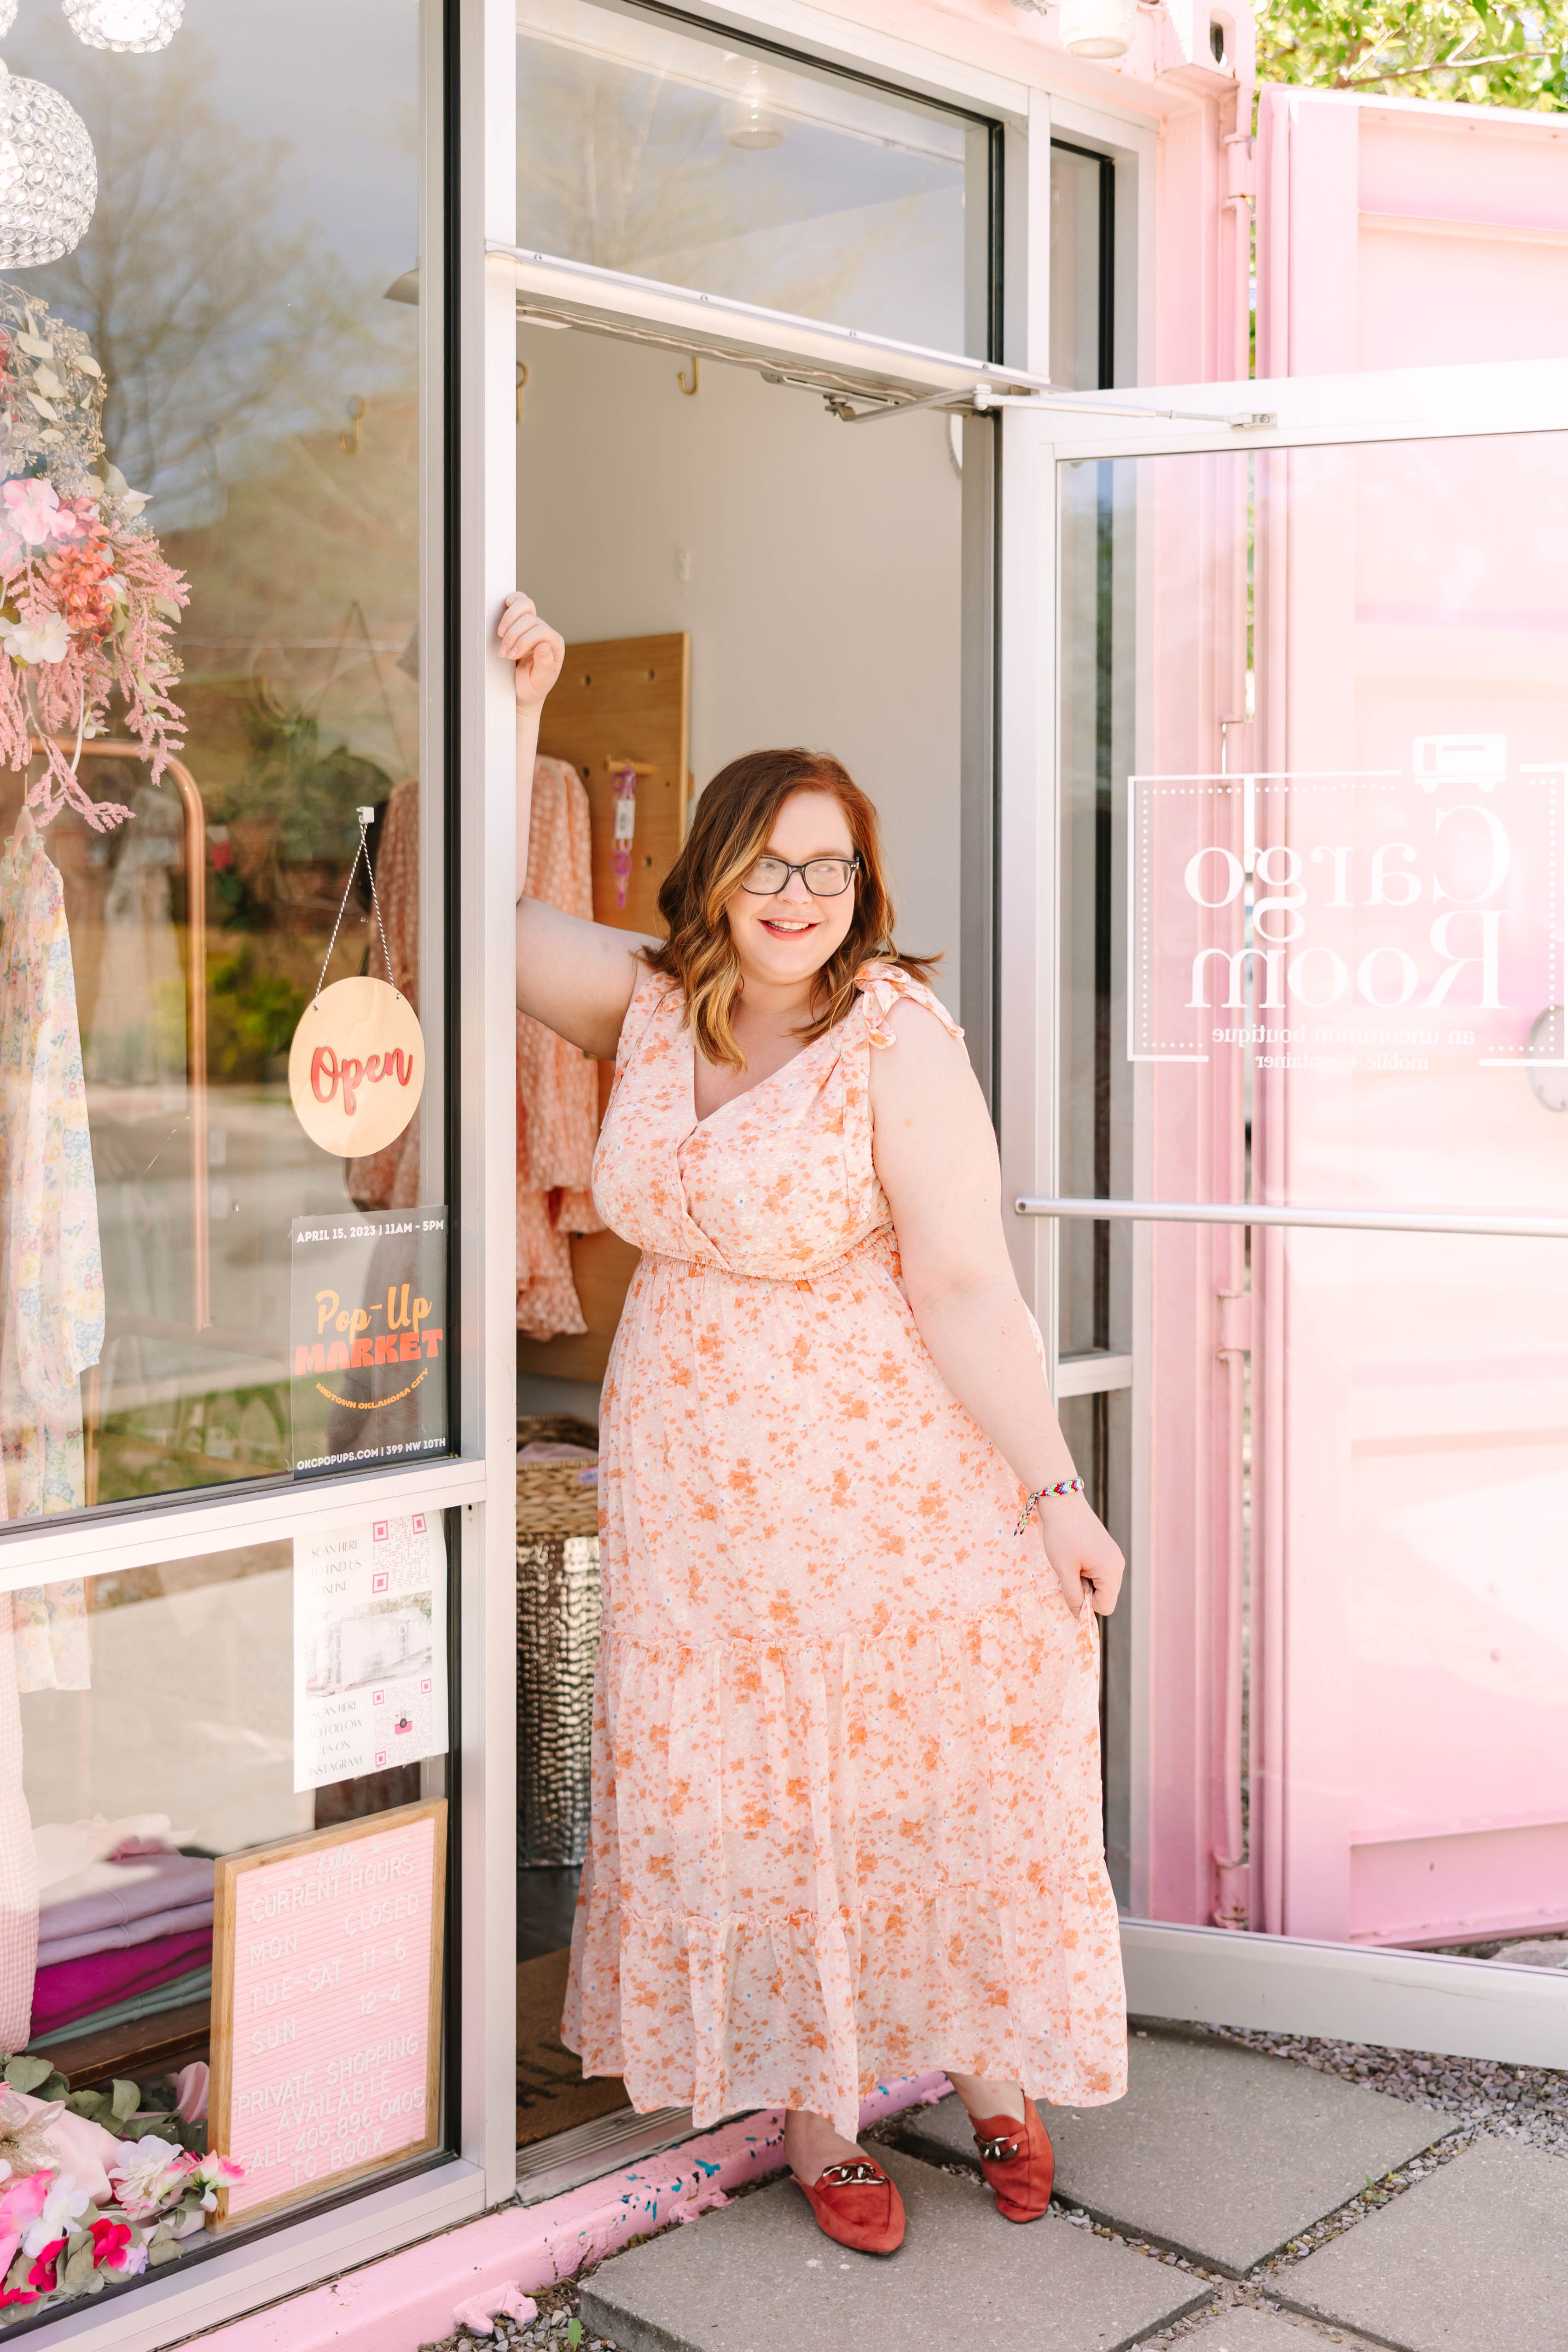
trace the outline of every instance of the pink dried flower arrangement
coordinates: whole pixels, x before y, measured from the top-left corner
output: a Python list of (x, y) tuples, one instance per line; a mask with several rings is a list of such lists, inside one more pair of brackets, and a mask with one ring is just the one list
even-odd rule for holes
[(183, 740), (184, 715), (172, 696), (181, 670), (172, 649), (172, 631), (189, 595), (183, 577), (167, 563), (142, 512), (146, 501), (104, 457), (101, 416), (106, 385), (84, 333), (54, 320), (40, 299), (0, 280), (0, 762), (25, 771), (41, 740), (46, 765), (26, 793), (38, 823), (47, 824), (68, 801), (97, 830), (108, 830), (132, 813), (118, 803), (93, 802), (75, 773), (82, 742), (108, 732), (110, 698), (120, 694), (126, 729), (150, 762), (153, 782)]

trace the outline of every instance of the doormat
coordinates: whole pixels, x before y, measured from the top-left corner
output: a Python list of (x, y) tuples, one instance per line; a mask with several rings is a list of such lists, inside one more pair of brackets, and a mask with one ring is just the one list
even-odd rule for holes
[(521, 1962), (517, 1968), (517, 2045), (516, 2141), (521, 2147), (629, 2105), (626, 2085), (619, 2078), (584, 2079), (578, 2058), (562, 2044), (559, 2032), (570, 1958), (569, 1948)]

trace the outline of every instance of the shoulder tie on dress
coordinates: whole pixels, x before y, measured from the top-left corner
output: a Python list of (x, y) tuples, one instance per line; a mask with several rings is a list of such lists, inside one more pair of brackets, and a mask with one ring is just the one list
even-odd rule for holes
[(900, 997), (914, 1001), (928, 1009), (955, 1040), (963, 1040), (963, 1030), (929, 987), (914, 979), (900, 966), (874, 960), (864, 964), (855, 972), (855, 986), (867, 1003), (868, 1045), (879, 1050), (889, 1050), (897, 1042), (895, 1034), (883, 1024)]

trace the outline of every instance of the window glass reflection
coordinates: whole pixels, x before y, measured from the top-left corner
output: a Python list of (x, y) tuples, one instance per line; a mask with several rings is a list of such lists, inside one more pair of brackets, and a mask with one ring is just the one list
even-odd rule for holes
[(523, 0), (519, 12), (519, 241), (543, 253), (859, 328), (918, 345), (985, 357), (988, 247), (987, 126), (655, 17), (579, 0)]
[[(1483, 1952), (1568, 1936), (1568, 1602), (1560, 1532), (1568, 1501), (1568, 1244), (1551, 1236), (1397, 1230), (1410, 1213), (1486, 1221), (1561, 1214), (1565, 1109), (1561, 844), (1568, 825), (1568, 701), (1559, 648), (1568, 619), (1568, 447), (1562, 436), (1502, 436), (1068, 465), (1063, 471), (1064, 701), (1071, 866), (1065, 958), (1069, 1191), (1351, 1212), (1365, 1230), (1117, 1225), (1131, 1279), (1126, 1304), (1148, 1517), (1131, 1600), (1149, 1648), (1148, 1801), (1131, 1811), (1129, 1900), (1147, 1916), (1359, 1943)], [(1105, 1291), (1090, 1228), (1064, 1235), (1063, 1347), (1096, 1345)], [(1111, 908), (1111, 964), (1094, 959), (1094, 907)]]
[[(40, 893), (55, 890), (72, 1057), (89, 1147), (70, 1217), (82, 1297), (102, 1286), (65, 1337), (41, 1310), (30, 1342), (45, 1370), (5, 1392), (5, 1518), (286, 1471), (290, 1462), (288, 1375), (289, 1221), (305, 1214), (443, 1200), (437, 1086), (394, 1148), (342, 1161), (308, 1141), (290, 1108), (286, 1062), (297, 1021), (320, 983), (383, 969), (363, 866), (332, 940), (365, 805), (397, 982), (417, 1003), (437, 811), (418, 776), (417, 15), (359, 1), (189, 1), (179, 33), (163, 52), (128, 58), (83, 47), (58, 17), (33, 10), (6, 44), (11, 68), (57, 87), (80, 113), (96, 149), (100, 193), (89, 232), (66, 259), (17, 276), (54, 319), (83, 331), (106, 382), (105, 458), (146, 501), (144, 514), (190, 594), (174, 633), (184, 745), (155, 782), (114, 709), (79, 758), (85, 795), (132, 812), (105, 830), (70, 806), (47, 826), (7, 927), (8, 952), (33, 922), (27, 971), (37, 970)], [(16, 824), (24, 779), (0, 770), (0, 843)], [(29, 1213), (24, 1188), (13, 1187), (10, 1223)], [(7, 1299), (14, 1332), (29, 1310)]]
[[(416, 1516), (341, 1531), (324, 1566), (325, 1539), (264, 1543), (0, 1595), (0, 1873), (7, 1895), (0, 1922), (0, 2138), (22, 2137), (25, 2165), (5, 2181), (12, 2224), (32, 2181), (58, 2198), (58, 2262), (11, 2245), (5, 2326), (72, 2305), (105, 2260), (110, 2287), (221, 2242), (199, 2200), (205, 2188), (228, 2188), (238, 2221), (258, 2192), (312, 2195), (361, 2158), (363, 2097), (325, 2094), (326, 2068), (310, 2075), (311, 2017), (328, 2003), (344, 2053), (388, 2011), (418, 2045), (394, 2114), (376, 2117), (388, 2165), (428, 2138), (425, 2086), (438, 2080), (426, 2034), (435, 1918), (406, 1864), (400, 1876), (402, 1935), (367, 1952), (337, 1879), (374, 1840), (442, 1845), (445, 1764), (425, 1679), (445, 1670), (446, 1561), (439, 1520)], [(301, 1969), (299, 1919), (224, 1951), (223, 1864), (243, 1859), (328, 1903), (325, 1965)], [(226, 2097), (225, 2076), (244, 2066), (279, 2085), (276, 2128), (260, 2129)], [(413, 1760), (379, 1759), (374, 1736), (407, 1720)], [(355, 1721), (374, 1727), (356, 1753), (333, 1727)], [(323, 1756), (335, 1738), (345, 1777), (322, 1778)], [(352, 1952), (354, 1980), (343, 1992), (341, 1951)], [(237, 1918), (247, 1919), (244, 1874), (236, 1881)], [(74, 2259), (83, 2242), (104, 2260)]]

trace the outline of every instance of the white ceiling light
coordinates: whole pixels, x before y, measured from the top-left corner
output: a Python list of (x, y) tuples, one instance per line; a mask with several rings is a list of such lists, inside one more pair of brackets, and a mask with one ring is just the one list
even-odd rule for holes
[(0, 37), (9, 32), (15, 22), (20, 0), (0, 0)]
[(1059, 32), (1062, 45), (1070, 55), (1090, 58), (1110, 58), (1124, 55), (1131, 45), (1136, 31), (1138, 16), (1137, 0), (1061, 0)]
[(0, 62), (0, 268), (37, 267), (56, 260), (74, 250), (90, 222), (98, 196), (96, 162), (89, 134), (78, 113), (58, 91), (40, 82), (11, 76)]
[(158, 50), (167, 46), (181, 25), (185, 0), (63, 0), (64, 14), (78, 37), (89, 46), (115, 51), (142, 53)]
[(721, 112), (721, 129), (727, 143), (742, 150), (759, 151), (776, 148), (784, 139), (785, 127), (770, 105), (772, 95), (760, 66), (752, 60), (735, 59), (728, 79), (731, 94), (724, 100)]

